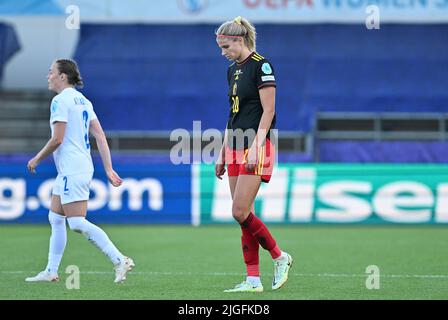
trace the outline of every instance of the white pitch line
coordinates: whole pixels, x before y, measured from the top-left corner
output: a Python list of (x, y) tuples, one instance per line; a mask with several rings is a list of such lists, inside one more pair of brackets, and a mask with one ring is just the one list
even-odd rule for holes
[[(146, 271), (131, 271), (130, 274), (137, 275), (171, 276), (240, 276), (246, 275), (242, 273), (234, 273), (216, 272), (204, 273), (182, 272), (168, 272)], [(290, 273), (289, 276), (302, 277), (332, 277), (336, 278), (357, 277), (361, 277), (363, 278), (369, 276), (369, 274), (344, 274), (322, 273), (312, 274), (314, 273)], [(448, 279), (448, 275), (435, 275), (401, 274), (380, 274), (380, 277), (393, 278), (426, 278), (430, 279), (434, 278), (441, 279)], [(36, 273), (36, 271), (0, 271), (1, 274), (31, 274)], [(79, 273), (84, 274), (109, 275), (113, 274), (113, 272), (97, 271), (82, 271)]]

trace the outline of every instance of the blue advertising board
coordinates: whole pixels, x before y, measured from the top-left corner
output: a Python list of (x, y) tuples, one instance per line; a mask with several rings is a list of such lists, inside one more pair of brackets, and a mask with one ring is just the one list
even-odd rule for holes
[[(123, 180), (123, 184), (117, 188), (113, 187), (107, 180), (104, 170), (101, 166), (96, 167), (94, 175), (90, 188), (90, 199), (88, 203), (88, 217), (92, 222), (101, 223), (164, 223), (187, 224), (191, 223), (191, 170), (190, 166), (166, 164), (118, 164), (113, 167), (119, 174)], [(41, 165), (37, 168), (37, 174), (32, 174), (27, 171), (25, 163), (0, 164), (0, 223), (48, 223), (48, 213), (54, 179), (57, 174), (53, 163), (49, 162)]]

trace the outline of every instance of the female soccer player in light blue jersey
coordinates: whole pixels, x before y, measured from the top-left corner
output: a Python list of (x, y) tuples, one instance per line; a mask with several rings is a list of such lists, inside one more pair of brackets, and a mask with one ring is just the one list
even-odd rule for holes
[(51, 114), (50, 118), (51, 138), (38, 154), (29, 161), (27, 167), (32, 173), (36, 173), (36, 168), (41, 161), (52, 153), (58, 174), (53, 189), (49, 214), (49, 220), (52, 230), (50, 241), (47, 268), (33, 277), (26, 278), (26, 282), (47, 281), (59, 281), (58, 270), (65, 249), (67, 237), (65, 221), (67, 221), (71, 230), (81, 233), (93, 244), (109, 257), (114, 265), (115, 273), (115, 282), (123, 282), (126, 278), (126, 273), (135, 266), (132, 259), (123, 255), (111, 241), (102, 229), (86, 220), (87, 204), (89, 197), (89, 185), (93, 175), (94, 169), (90, 152), (89, 133), (95, 137), (100, 155), (109, 181), (114, 187), (120, 186), (122, 181), (118, 174), (113, 170), (110, 152), (105, 134), (93, 109), (92, 103), (74, 88), (84, 86), (76, 62), (68, 59), (61, 59), (56, 61), (51, 65), (48, 75), (48, 81), (49, 89), (57, 93), (51, 103)]

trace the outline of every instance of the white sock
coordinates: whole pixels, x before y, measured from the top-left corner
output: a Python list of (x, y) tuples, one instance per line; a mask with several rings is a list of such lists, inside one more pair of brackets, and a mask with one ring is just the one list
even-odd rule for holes
[(282, 261), (281, 260), (287, 259), (287, 253), (283, 251), (281, 251), (281, 255), (277, 258), (273, 260), (279, 261), (278, 260)]
[(69, 217), (67, 219), (71, 230), (82, 233), (87, 239), (101, 250), (105, 254), (109, 257), (113, 264), (117, 264), (121, 261), (123, 261), (124, 257), (121, 253), (110, 240), (107, 235), (102, 229), (86, 220), (84, 217)]
[(260, 277), (252, 276), (247, 276), (246, 279), (246, 281), (252, 285), (252, 286), (257, 287), (262, 285), (261, 282)]
[(66, 217), (53, 212), (50, 210), (48, 216), (52, 231), (51, 234), (49, 246), (48, 263), (45, 270), (53, 274), (57, 274), (58, 270), (65, 248), (67, 240), (67, 234), (65, 221)]

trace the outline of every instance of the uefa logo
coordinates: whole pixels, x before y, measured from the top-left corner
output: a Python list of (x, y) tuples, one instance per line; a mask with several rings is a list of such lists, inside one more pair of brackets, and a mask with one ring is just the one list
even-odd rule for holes
[(177, 0), (178, 5), (182, 11), (186, 12), (188, 14), (195, 15), (205, 10), (209, 3), (209, 0)]

